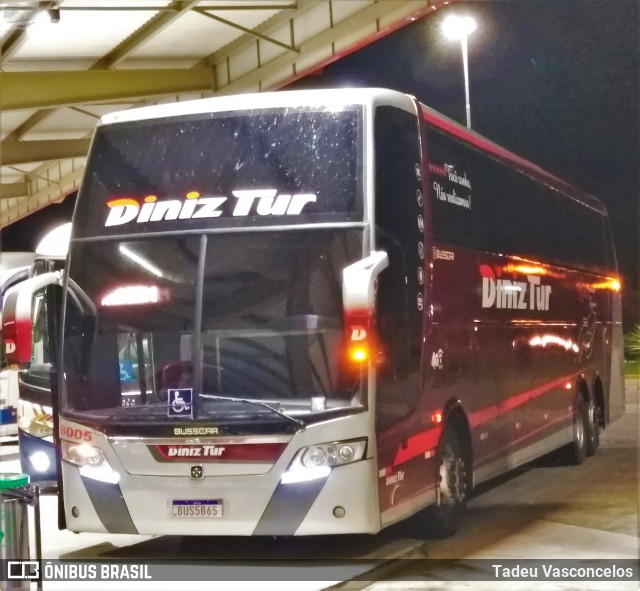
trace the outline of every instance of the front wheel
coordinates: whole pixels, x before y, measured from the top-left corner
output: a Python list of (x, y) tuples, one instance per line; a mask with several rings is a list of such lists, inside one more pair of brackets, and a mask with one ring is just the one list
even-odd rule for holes
[(429, 533), (435, 537), (442, 538), (449, 537), (455, 533), (462, 518), (466, 505), (469, 492), (469, 473), (470, 467), (459, 435), (455, 427), (447, 427), (442, 437), (438, 450), (437, 458), (439, 467), (437, 500), (435, 505), (427, 509), (425, 517)]

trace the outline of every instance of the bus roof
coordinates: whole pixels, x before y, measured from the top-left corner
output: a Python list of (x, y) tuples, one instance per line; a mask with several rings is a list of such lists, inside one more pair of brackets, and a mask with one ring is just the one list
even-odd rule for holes
[(319, 107), (327, 106), (338, 107), (358, 104), (374, 106), (382, 104), (394, 106), (417, 114), (417, 104), (421, 110), (423, 118), (430, 124), (495, 157), (563, 194), (607, 216), (606, 207), (596, 198), (581, 191), (535, 164), (519, 156), (417, 101), (414, 97), (397, 91), (381, 88), (332, 88), (334, 89), (282, 91), (221, 96), (174, 103), (142, 107), (108, 114), (102, 117), (98, 126), (111, 124), (215, 112), (290, 107), (300, 106)]
[(183, 102), (143, 107), (108, 114), (101, 118), (99, 125), (105, 125), (124, 122), (207, 113), (223, 112), (243, 110), (296, 107), (302, 105), (310, 107), (332, 107), (337, 108), (355, 105), (389, 104), (416, 113), (415, 99), (403, 93), (387, 89), (377, 88), (340, 88), (321, 90), (300, 90), (239, 94), (241, 95), (220, 96)]

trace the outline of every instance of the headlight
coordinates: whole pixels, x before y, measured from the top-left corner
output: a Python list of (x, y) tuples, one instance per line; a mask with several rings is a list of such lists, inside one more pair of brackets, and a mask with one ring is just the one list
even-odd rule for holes
[(282, 476), (281, 481), (283, 484), (313, 480), (321, 478), (326, 478), (334, 467), (361, 460), (365, 455), (367, 439), (362, 439), (321, 444), (306, 447), (299, 450), (287, 470)]
[(120, 478), (119, 474), (113, 470), (101, 450), (87, 443), (71, 444), (64, 442), (62, 446), (62, 454), (63, 460), (78, 467), (81, 475), (92, 479), (111, 484), (117, 484)]
[(34, 470), (38, 472), (46, 472), (50, 467), (51, 462), (49, 458), (45, 452), (41, 451), (37, 451), (30, 455), (29, 456), (29, 460)]

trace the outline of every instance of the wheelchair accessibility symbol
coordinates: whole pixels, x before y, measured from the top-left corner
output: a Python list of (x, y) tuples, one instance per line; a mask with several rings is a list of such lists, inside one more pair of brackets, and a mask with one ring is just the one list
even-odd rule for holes
[(184, 388), (180, 389), (168, 389), (168, 416), (173, 417), (177, 416), (193, 418), (193, 389), (189, 388)]

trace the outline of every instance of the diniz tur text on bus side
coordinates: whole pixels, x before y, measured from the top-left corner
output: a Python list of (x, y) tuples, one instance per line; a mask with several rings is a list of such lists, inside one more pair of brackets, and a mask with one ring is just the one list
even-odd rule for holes
[(96, 130), (76, 208), (65, 274), (15, 296), (2, 338), (16, 349), (9, 360), (28, 371), (31, 360), (31, 300), (39, 292), (56, 308), (52, 387), (56, 410), (62, 513), (66, 527), (74, 531), (184, 535), (305, 535), (373, 532), (412, 515), (439, 536), (453, 534), (473, 486), (560, 447), (577, 464), (597, 451), (600, 431), (624, 412), (620, 290), (607, 213), (601, 202), (402, 94), (378, 88), (347, 91), (300, 91), (218, 98), (132, 110), (103, 117)]

